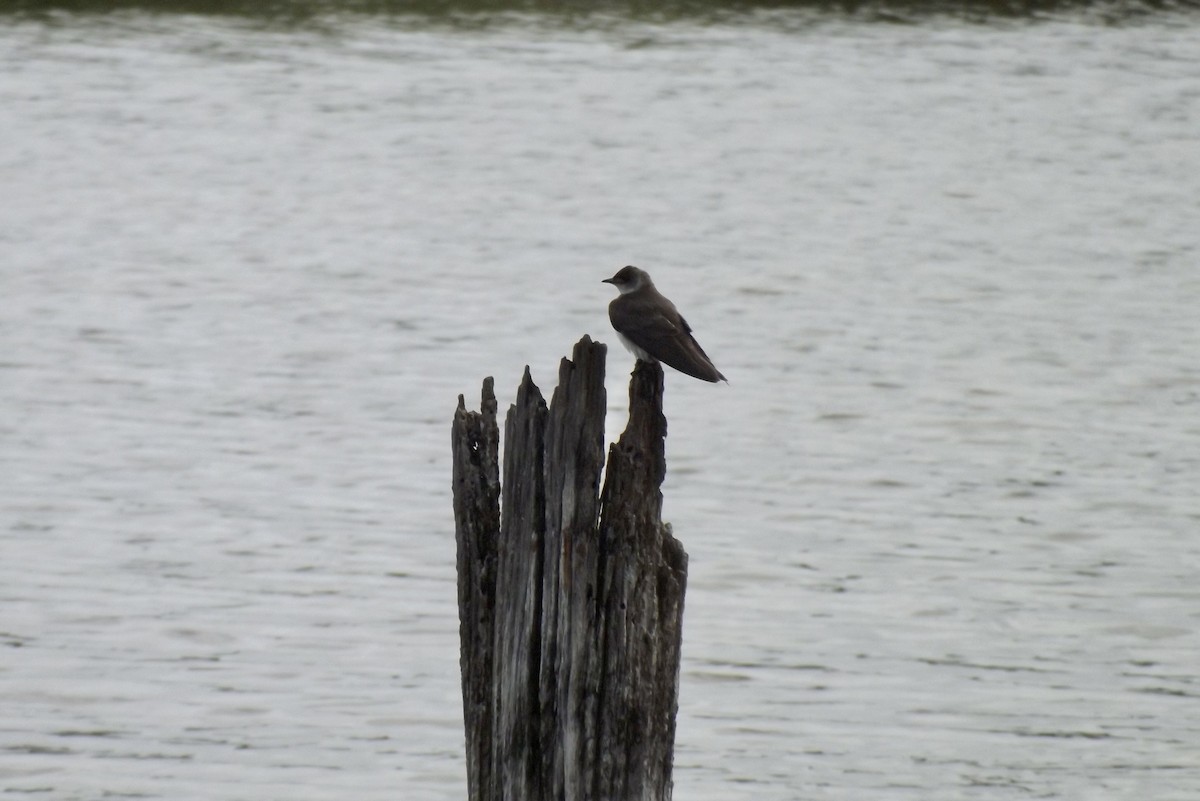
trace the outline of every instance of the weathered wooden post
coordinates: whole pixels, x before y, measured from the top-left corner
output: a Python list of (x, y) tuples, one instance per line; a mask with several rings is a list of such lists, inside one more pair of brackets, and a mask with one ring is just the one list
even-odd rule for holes
[(462, 675), (469, 797), (473, 801), (663, 801), (670, 799), (687, 555), (660, 518), (666, 424), (662, 411), (663, 374), (660, 366), (639, 361), (630, 383), (630, 415), (626, 431), (610, 449), (604, 488), (600, 493), (606, 396), (604, 388), (605, 346), (585, 336), (560, 366), (559, 382), (548, 409), (527, 369), (506, 421), (503, 483), (498, 480), (496, 403), (491, 378), (484, 380), (481, 412), (468, 412), (461, 396), (452, 427)]

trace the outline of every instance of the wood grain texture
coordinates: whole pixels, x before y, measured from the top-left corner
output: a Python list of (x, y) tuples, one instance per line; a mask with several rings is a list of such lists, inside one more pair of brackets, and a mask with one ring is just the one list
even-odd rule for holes
[(485, 381), (481, 413), (465, 412), (461, 399), (452, 429), (463, 685), (469, 796), (472, 801), (665, 801), (671, 797), (671, 775), (687, 556), (660, 518), (666, 424), (662, 411), (663, 374), (658, 364), (638, 363), (630, 383), (630, 418), (625, 432), (609, 450), (604, 488), (599, 487), (604, 466), (605, 346), (584, 337), (560, 366), (559, 382), (548, 408), (527, 370), (506, 420), (503, 491), (497, 483), (495, 402), (490, 379)]

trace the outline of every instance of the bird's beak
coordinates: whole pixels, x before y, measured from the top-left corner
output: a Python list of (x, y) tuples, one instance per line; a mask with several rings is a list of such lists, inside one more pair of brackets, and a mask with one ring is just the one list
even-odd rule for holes
[(615, 283), (614, 279), (612, 278), (608, 278), (610, 279), (602, 279), (603, 284), (604, 283), (608, 283), (612, 284)]

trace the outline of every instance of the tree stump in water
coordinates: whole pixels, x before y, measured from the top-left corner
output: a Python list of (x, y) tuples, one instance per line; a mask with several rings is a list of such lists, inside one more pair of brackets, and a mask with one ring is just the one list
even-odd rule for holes
[(492, 379), (484, 380), (480, 412), (468, 412), (461, 396), (452, 427), (454, 508), (456, 524), (461, 655), (469, 798), (473, 801), (664, 801), (670, 799), (687, 555), (661, 519), (666, 422), (662, 412), (663, 373), (660, 365), (638, 362), (630, 382), (630, 419), (618, 442), (610, 447), (604, 487), (600, 492), (606, 400), (604, 385), (605, 346), (585, 336), (560, 366), (559, 383), (548, 408), (527, 370), (506, 419), (503, 483), (498, 478), (498, 429)]

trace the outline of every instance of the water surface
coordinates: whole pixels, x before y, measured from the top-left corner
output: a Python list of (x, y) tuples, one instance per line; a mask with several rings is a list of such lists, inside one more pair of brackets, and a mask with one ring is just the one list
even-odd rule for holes
[(458, 799), (465, 795), (449, 481), (449, 421), (460, 391), (474, 404), (482, 376), (495, 374), (502, 405), (510, 402), (525, 364), (549, 395), (559, 359), (584, 332), (609, 343), (610, 434), (621, 428), (629, 360), (608, 330), (604, 279), (626, 262), (646, 267), (684, 312), (731, 385), (716, 387), (669, 374), (666, 513), (691, 555), (676, 763), (677, 799), (1193, 799), (1200, 788), (1199, 590), (1200, 426), (1197, 241), (1200, 105), (1195, 18), (1158, 14), (1113, 27), (1086, 15), (977, 24), (940, 16), (901, 26), (812, 11), (759, 12), (723, 21), (505, 15), (474, 26), (408, 16), (330, 15), (287, 26), (245, 18), (129, 12), (8, 18), (0, 31), (0, 282), (0, 531), (0, 787), (13, 794), (62, 799)]

